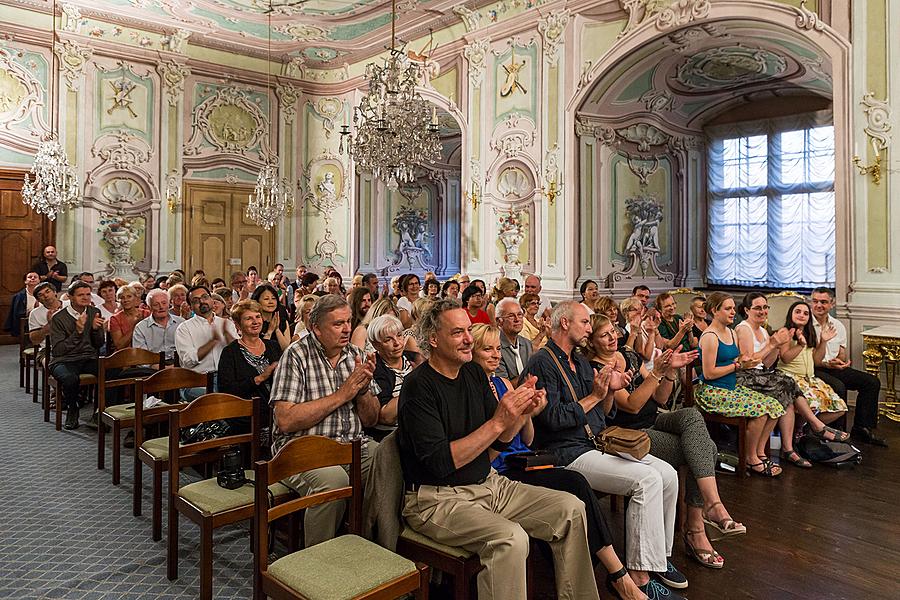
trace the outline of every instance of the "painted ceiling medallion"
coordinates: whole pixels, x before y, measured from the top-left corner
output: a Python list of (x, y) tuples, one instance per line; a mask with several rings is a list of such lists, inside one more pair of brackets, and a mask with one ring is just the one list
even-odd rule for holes
[(782, 75), (787, 70), (787, 62), (784, 57), (766, 49), (746, 47), (739, 45), (708, 49), (701, 51), (689, 58), (678, 68), (676, 78), (681, 84), (690, 89), (708, 90), (763, 81)]
[(306, 23), (296, 23), (296, 22), (273, 28), (274, 31), (291, 37), (296, 41), (316, 41), (329, 39), (331, 32), (328, 28)]

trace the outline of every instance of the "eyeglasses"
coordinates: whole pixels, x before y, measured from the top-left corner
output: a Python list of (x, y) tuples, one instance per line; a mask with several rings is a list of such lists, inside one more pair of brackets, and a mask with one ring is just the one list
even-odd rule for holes
[(521, 313), (513, 313), (505, 315), (499, 318), (505, 319), (520, 320), (524, 317), (524, 313), (519, 312)]
[(765, 305), (761, 306), (750, 306), (751, 310), (762, 311), (769, 310), (769, 305)]
[(526, 304), (529, 306), (540, 306), (540, 301), (531, 301)]

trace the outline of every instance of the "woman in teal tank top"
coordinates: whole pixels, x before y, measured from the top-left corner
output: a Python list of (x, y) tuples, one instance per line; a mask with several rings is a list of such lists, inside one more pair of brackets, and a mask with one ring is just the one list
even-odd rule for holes
[(776, 399), (736, 384), (735, 374), (738, 370), (754, 368), (759, 361), (740, 357), (735, 335), (730, 327), (734, 320), (736, 304), (730, 295), (720, 292), (714, 292), (708, 297), (704, 309), (714, 319), (700, 338), (701, 381), (696, 390), (696, 402), (705, 411), (731, 417), (747, 417), (748, 421), (744, 447), (740, 449), (746, 461), (748, 472), (763, 476), (774, 477), (781, 473), (781, 468), (771, 462), (765, 452), (766, 443), (780, 416), (784, 414), (784, 409)]

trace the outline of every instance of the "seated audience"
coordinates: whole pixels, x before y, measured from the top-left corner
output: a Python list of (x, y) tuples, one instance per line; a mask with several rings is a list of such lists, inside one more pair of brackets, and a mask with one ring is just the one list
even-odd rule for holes
[[(526, 471), (507, 463), (507, 458), (516, 454), (530, 452), (529, 446), (534, 440), (534, 426), (532, 420), (546, 405), (545, 393), (540, 391), (540, 404), (523, 422), (520, 430), (516, 433), (507, 449), (492, 460), (491, 465), (498, 473), (516, 481), (571, 493), (585, 504), (588, 543), (590, 551), (603, 565), (608, 574), (606, 583), (615, 597), (641, 599), (646, 598), (630, 577), (625, 577), (627, 571), (614, 551), (611, 534), (596, 497), (583, 475), (575, 471), (557, 467), (546, 469)], [(510, 381), (496, 374), (496, 370), (501, 361), (501, 332), (491, 325), (478, 324), (472, 326), (473, 348), (473, 360), (482, 368), (489, 379), (492, 391), (498, 403), (513, 386)], [(522, 385), (534, 386), (536, 378), (532, 377)], [(527, 292), (524, 296), (535, 296)]]
[(258, 269), (254, 266), (249, 266), (246, 272), (247, 280), (247, 285), (251, 293), (259, 286), (262, 282), (259, 275)]
[(739, 450), (744, 456), (749, 473), (770, 477), (777, 477), (782, 471), (779, 466), (759, 458), (764, 455), (767, 441), (778, 420), (785, 412), (778, 400), (736, 384), (736, 373), (741, 370), (754, 369), (760, 361), (740, 354), (735, 334), (730, 327), (735, 317), (735, 303), (730, 295), (720, 292), (713, 292), (706, 301), (704, 310), (712, 316), (712, 321), (700, 338), (700, 355), (702, 367), (699, 374), (701, 382), (696, 389), (696, 402), (705, 411), (732, 417), (747, 417), (747, 429), (745, 447)]
[(607, 415), (614, 410), (614, 391), (625, 388), (630, 380), (630, 374), (619, 372), (609, 367), (595, 374), (588, 360), (576, 349), (586, 343), (592, 331), (587, 308), (576, 300), (558, 303), (551, 315), (551, 339), (542, 351), (534, 353), (523, 374), (537, 376), (537, 388), (547, 390), (547, 407), (535, 417), (537, 447), (554, 451), (558, 464), (583, 474), (593, 490), (631, 497), (626, 513), (626, 565), (635, 584), (650, 598), (668, 596), (675, 600), (682, 598), (664, 588), (659, 581), (676, 588), (687, 588), (687, 580), (668, 559), (672, 551), (678, 490), (678, 477), (674, 467), (649, 454), (639, 463), (599, 451), (592, 438), (607, 428)]
[(30, 271), (24, 275), (24, 288), (12, 296), (8, 314), (3, 329), (12, 335), (19, 336), (19, 325), (20, 319), (24, 317), (39, 304), (34, 295), (34, 290), (40, 282), (38, 275), (35, 271)]
[(297, 308), (296, 324), (294, 330), (294, 334), (291, 338), (293, 343), (309, 334), (309, 325), (308, 318), (313, 306), (319, 297), (312, 294), (308, 294), (295, 301), (295, 305)]
[(140, 307), (141, 302), (140, 297), (131, 286), (122, 286), (117, 290), (116, 295), (120, 308), (109, 320), (108, 327), (112, 343), (111, 351), (132, 347), (133, 332), (136, 324), (149, 316), (150, 312)]
[(839, 320), (831, 316), (830, 312), (834, 307), (834, 292), (828, 288), (818, 288), (812, 291), (811, 301), (816, 334), (821, 337), (822, 328), (827, 324), (834, 328), (836, 335), (826, 342), (825, 352), (820, 361), (815, 363), (814, 374), (828, 384), (846, 403), (848, 389), (858, 392), (854, 413), (853, 426), (850, 433), (855, 441), (885, 447), (886, 442), (874, 434), (878, 419), (878, 401), (880, 389), (880, 380), (869, 373), (852, 368), (848, 352), (848, 340), (845, 327)]
[(658, 332), (665, 341), (661, 349), (678, 349), (683, 352), (689, 352), (695, 345), (693, 339), (693, 316), (689, 313), (684, 316), (677, 314), (677, 304), (675, 298), (668, 292), (663, 292), (656, 297), (655, 306), (660, 316), (660, 322), (658, 326)]
[(465, 311), (454, 300), (442, 300), (433, 304), (416, 323), (418, 339), (429, 359), (408, 375), (400, 392), (398, 441), (406, 491), (402, 513), (411, 528), (438, 542), (476, 552), (485, 568), (477, 575), (478, 598), (520, 600), (526, 597), (525, 564), (529, 549), (529, 536), (549, 542), (553, 553), (558, 598), (599, 598), (587, 544), (584, 503), (569, 494), (512, 481), (490, 469), (490, 460), (507, 448), (523, 423), (542, 402), (532, 386), (509, 391), (498, 403), (481, 368), (472, 362), (471, 322)]
[(228, 294), (228, 286), (224, 279), (217, 277), (212, 280), (211, 283), (212, 293)]
[(380, 441), (397, 427), (397, 407), (400, 390), (405, 378), (413, 369), (418, 357), (416, 353), (405, 350), (406, 340), (401, 322), (394, 315), (386, 314), (372, 320), (367, 330), (367, 337), (376, 352), (373, 380), (377, 387), (376, 395), (381, 406), (377, 424), (364, 430), (376, 441)]
[(368, 273), (363, 276), (363, 287), (365, 287), (369, 290), (371, 303), (375, 301), (379, 298), (379, 281), (377, 275), (373, 273)]
[[(217, 373), (219, 359), (223, 348), (237, 337), (237, 332), (234, 324), (231, 320), (216, 316), (213, 312), (211, 296), (207, 288), (200, 286), (191, 289), (188, 294), (188, 300), (195, 315), (179, 324), (176, 330), (176, 347), (180, 361), (181, 367), (193, 370), (200, 373)], [(205, 388), (194, 388), (182, 391), (182, 398), (187, 401), (192, 400), (205, 392)]]
[(177, 327), (185, 321), (181, 317), (173, 315), (169, 312), (169, 300), (168, 295), (164, 290), (154, 289), (147, 294), (147, 303), (150, 308), (150, 315), (135, 325), (132, 336), (132, 347), (157, 353), (164, 352), (166, 362), (171, 365), (174, 361), (176, 346), (175, 338)]
[(645, 362), (652, 359), (656, 349), (656, 327), (649, 321), (646, 309), (637, 297), (629, 297), (620, 302), (620, 310), (625, 322), (624, 329), (624, 334), (620, 345), (625, 348), (633, 349)]
[(596, 372), (610, 366), (617, 371), (635, 373), (627, 387), (614, 392), (615, 416), (609, 420), (612, 425), (645, 431), (651, 439), (650, 453), (668, 463), (676, 469), (687, 465), (685, 497), (687, 508), (684, 542), (686, 553), (705, 567), (717, 569), (724, 566), (724, 558), (713, 549), (705, 531), (705, 522), (711, 523), (724, 537), (746, 533), (746, 528), (731, 518), (720, 498), (715, 477), (716, 447), (699, 412), (694, 407), (664, 412), (658, 410), (666, 406), (679, 370), (696, 359), (696, 351), (681, 352), (669, 349), (656, 359), (652, 370), (648, 370), (633, 350), (618, 350), (615, 331), (607, 316), (594, 314), (591, 319), (592, 333), (584, 350)]
[(521, 334), (523, 327), (525, 313), (517, 300), (511, 297), (507, 297), (500, 300), (496, 308), (497, 322), (500, 328), (501, 360), (496, 370), (498, 376), (511, 381), (513, 386), (518, 386), (519, 377), (533, 352), (531, 342)]
[(440, 297), (441, 286), (440, 282), (436, 279), (427, 279), (423, 287), (421, 294), (424, 297), (430, 298), (434, 301)]
[(541, 298), (541, 302), (537, 314), (539, 318), (549, 317), (549, 314), (552, 309), (551, 303), (549, 299), (541, 296), (542, 286), (542, 281), (540, 276), (536, 274), (528, 274), (524, 280), (524, 292), (534, 294)]
[(285, 307), (279, 302), (277, 290), (269, 283), (265, 282), (256, 287), (250, 298), (261, 306), (263, 322), (261, 337), (265, 339), (274, 339), (284, 351), (291, 342), (290, 321)]
[(401, 320), (408, 329), (412, 324), (412, 320), (411, 316), (412, 308), (412, 303), (419, 297), (420, 285), (420, 281), (418, 276), (414, 274), (406, 274), (400, 278), (399, 284), (399, 290), (401, 295), (398, 299), (396, 304), (398, 309), (400, 310)]
[(372, 294), (368, 287), (361, 286), (351, 290), (349, 301), (352, 317), (351, 325), (354, 332), (359, 325), (372, 305)]
[[(822, 326), (818, 335), (812, 322), (811, 308), (804, 300), (791, 304), (786, 317), (785, 328), (793, 332), (792, 337), (785, 346), (781, 348), (777, 369), (794, 379), (813, 412), (817, 414), (819, 421), (826, 425), (843, 417), (847, 411), (847, 405), (826, 382), (815, 376), (814, 367), (816, 360), (820, 362), (825, 353), (827, 342), (837, 335), (836, 329), (829, 323)], [(848, 433), (827, 426), (817, 431), (810, 425), (810, 432), (815, 438), (831, 441), (846, 441), (850, 437)]]
[(589, 315), (594, 314), (597, 300), (600, 298), (599, 286), (595, 281), (588, 279), (582, 283), (579, 290), (581, 295), (581, 303), (587, 310)]
[(459, 283), (459, 287), (460, 295), (470, 284), (471, 280), (469, 276), (470, 275), (460, 274), (454, 279)]
[(249, 298), (252, 292), (249, 288), (246, 274), (240, 271), (231, 273), (231, 291), (232, 301), (235, 302)]
[(475, 285), (469, 285), (462, 293), (461, 298), (461, 302), (469, 317), (472, 324), (480, 323), (487, 324), (492, 324), (491, 318), (483, 308), (485, 301), (484, 291), (479, 287)]
[(695, 296), (691, 302), (690, 309), (693, 319), (693, 323), (692, 332), (695, 344), (694, 348), (699, 348), (699, 338), (706, 329), (708, 325), (708, 316), (704, 307), (706, 298), (702, 296)]
[(649, 303), (651, 295), (651, 291), (650, 288), (644, 285), (636, 285), (632, 290), (632, 296), (637, 298), (645, 308), (649, 308)]
[[(735, 383), (776, 399), (785, 410), (785, 414), (779, 418), (778, 425), (781, 436), (781, 459), (801, 468), (811, 468), (812, 464), (796, 452), (793, 447), (796, 415), (807, 422), (815, 431), (822, 431), (826, 426), (814, 414), (795, 380), (789, 376), (772, 368), (778, 358), (781, 349), (787, 346), (792, 334), (784, 327), (770, 336), (765, 328), (769, 307), (765, 295), (759, 292), (752, 292), (745, 295), (740, 308), (744, 318), (734, 329), (740, 354), (761, 362), (755, 368), (737, 371)], [(769, 456), (760, 455), (760, 460), (767, 461)]]
[(98, 309), (91, 305), (91, 286), (81, 281), (75, 281), (69, 287), (67, 291), (71, 303), (63, 309), (55, 312), (50, 322), (49, 340), (51, 355), (49, 367), (61, 390), (62, 400), (67, 411), (65, 425), (65, 429), (72, 430), (79, 427), (79, 418), (80, 374), (97, 374), (99, 351), (104, 343), (104, 329), (105, 323)]
[(460, 289), (460, 283), (452, 279), (445, 282), (442, 287), (441, 292), (441, 298), (448, 298), (456, 300), (459, 299)]
[(549, 318), (542, 315), (540, 311), (541, 301), (538, 295), (526, 291), (520, 298), (519, 302), (524, 312), (523, 327), (521, 335), (530, 341), (533, 349), (537, 350), (543, 347), (546, 343), (549, 330)]
[(608, 296), (601, 296), (597, 301), (595, 305), (596, 309), (594, 314), (600, 314), (606, 316), (613, 325), (616, 332), (619, 348), (620, 349), (624, 346), (627, 338), (627, 333), (624, 328), (620, 324), (620, 315), (618, 307), (614, 299)]
[(235, 304), (231, 312), (231, 317), (240, 335), (223, 348), (218, 362), (218, 391), (235, 395), (244, 398), (260, 397), (267, 405), (270, 397), (272, 377), (282, 353), (282, 349), (276, 340), (260, 338), (263, 322), (261, 305), (252, 300), (242, 300)]
[(210, 294), (213, 305), (213, 311), (216, 316), (222, 317), (226, 317), (227, 312), (227, 304), (225, 298), (220, 294), (214, 291)]
[[(315, 304), (309, 317), (311, 334), (289, 346), (282, 356), (274, 377), (270, 399), (274, 414), (274, 428), (273, 455), (295, 436), (320, 435), (344, 442), (357, 439), (362, 441), (362, 478), (365, 482), (377, 442), (366, 439), (362, 429), (377, 424), (380, 407), (378, 400), (370, 391), (370, 383), (374, 374), (375, 360), (350, 343), (351, 308), (342, 297), (334, 294), (321, 297)], [(304, 532), (307, 547), (332, 538), (343, 520), (344, 506), (340, 501), (306, 509)], [(304, 496), (349, 485), (349, 475), (342, 466), (316, 469), (295, 475), (285, 480), (285, 484)]]
[(68, 278), (67, 264), (57, 259), (57, 250), (55, 246), (49, 245), (43, 249), (41, 260), (37, 262), (32, 266), (31, 270), (37, 273), (41, 282), (50, 282), (54, 287), (58, 295), (62, 289), (62, 286)]

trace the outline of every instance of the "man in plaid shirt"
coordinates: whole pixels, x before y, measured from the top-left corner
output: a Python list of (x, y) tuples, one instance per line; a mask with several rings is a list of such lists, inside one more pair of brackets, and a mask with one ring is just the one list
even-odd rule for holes
[[(370, 390), (375, 364), (374, 356), (365, 354), (350, 343), (351, 329), (351, 308), (340, 295), (325, 295), (317, 301), (309, 316), (311, 334), (289, 346), (282, 356), (275, 372), (270, 401), (274, 416), (273, 454), (295, 436), (319, 435), (343, 442), (362, 439), (362, 479), (366, 479), (372, 455), (378, 444), (366, 438), (362, 428), (374, 425), (378, 419), (380, 403)], [(304, 528), (307, 547), (334, 537), (343, 518), (344, 504), (338, 501), (306, 510)], [(303, 496), (348, 486), (349, 476), (346, 467), (337, 466), (317, 469), (290, 477), (283, 482)]]

